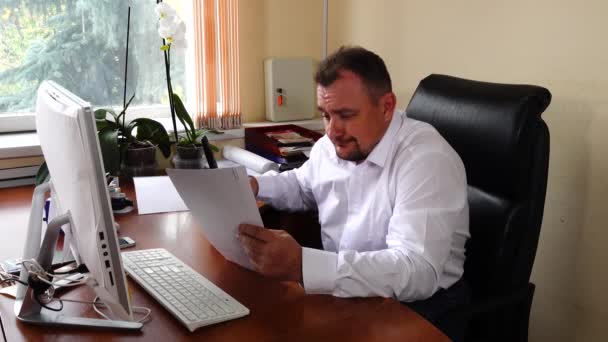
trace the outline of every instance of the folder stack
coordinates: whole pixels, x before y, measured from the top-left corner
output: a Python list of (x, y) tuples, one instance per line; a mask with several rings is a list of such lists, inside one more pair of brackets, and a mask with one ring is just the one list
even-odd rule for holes
[(299, 167), (308, 159), (309, 152), (316, 141), (323, 136), (321, 133), (314, 131), (295, 125), (277, 125), (275, 126), (257, 127), (245, 128), (245, 145), (246, 149), (263, 157), (280, 164), (279, 170), (283, 171)]

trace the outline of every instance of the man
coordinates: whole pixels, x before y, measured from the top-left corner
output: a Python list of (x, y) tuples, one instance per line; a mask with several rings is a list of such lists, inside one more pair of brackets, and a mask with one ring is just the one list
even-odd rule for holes
[[(402, 111), (396, 111), (396, 100), (386, 66), (378, 55), (359, 47), (342, 48), (321, 62), (316, 75), (318, 108), (324, 120), (326, 133), (313, 147), (308, 161), (298, 169), (275, 175), (266, 175), (251, 179), (252, 190), (259, 199), (281, 210), (303, 210), (318, 209), (324, 251), (302, 247), (286, 232), (241, 224), (239, 237), (256, 270), (264, 275), (302, 283), (307, 293), (325, 293), (343, 297), (366, 297), (373, 296), (392, 297), (404, 302), (422, 301), (434, 295), (443, 296), (463, 276), (464, 246), (469, 235), (468, 223), (467, 185), (464, 167), (459, 157), (446, 141), (428, 124), (410, 119)], [(430, 311), (445, 310), (445, 303), (430, 303)], [(413, 304), (414, 309), (428, 317), (424, 307), (419, 309)], [(459, 302), (452, 295), (443, 302)], [(456, 297), (464, 297), (467, 293), (459, 293)]]

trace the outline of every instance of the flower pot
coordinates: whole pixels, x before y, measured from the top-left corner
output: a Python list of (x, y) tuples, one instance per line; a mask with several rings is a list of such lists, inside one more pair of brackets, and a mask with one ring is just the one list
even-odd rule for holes
[(172, 161), (175, 168), (182, 169), (199, 169), (208, 168), (208, 164), (206, 159), (203, 155), (204, 151), (202, 145), (188, 145), (182, 146), (178, 145), (176, 148), (176, 154)]
[(157, 165), (156, 156), (156, 146), (148, 146), (146, 147), (130, 147), (126, 149), (124, 161), (121, 166), (124, 175), (128, 177), (147, 176), (152, 176), (156, 174)]

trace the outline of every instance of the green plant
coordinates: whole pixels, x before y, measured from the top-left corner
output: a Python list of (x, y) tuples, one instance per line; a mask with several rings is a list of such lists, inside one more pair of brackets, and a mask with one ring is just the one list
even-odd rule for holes
[(35, 185), (37, 186), (48, 181), (50, 178), (49, 172), (45, 161), (43, 163), (38, 170), (36, 175), (35, 178)]
[[(98, 109), (94, 111), (105, 172), (112, 174), (116, 174), (120, 169), (122, 161), (128, 148), (135, 148), (152, 147), (157, 146), (165, 158), (170, 157), (170, 137), (162, 124), (154, 120), (146, 118), (138, 118), (126, 123), (124, 118), (126, 110), (134, 96), (133, 95), (124, 108), (118, 115), (111, 109)], [(35, 183), (37, 185), (44, 183), (49, 179), (49, 174), (47, 164), (43, 163), (36, 174)], [(137, 127), (137, 133), (133, 136), (133, 130)], [(107, 119), (109, 114), (111, 120)], [(214, 145), (212, 148), (217, 149)]]
[[(137, 118), (125, 124), (124, 118), (126, 109), (133, 98), (133, 96), (126, 106), (118, 115), (112, 109), (98, 109), (94, 111), (102, 155), (106, 173), (115, 174), (120, 170), (122, 161), (128, 148), (135, 148), (152, 147), (157, 146), (167, 159), (170, 155), (170, 141), (169, 136), (162, 124), (154, 120), (146, 118)], [(44, 162), (40, 167), (35, 178), (35, 184), (38, 185), (46, 182), (49, 178), (48, 166)], [(133, 130), (137, 127), (137, 133), (133, 136)], [(111, 120), (107, 119), (109, 113)]]
[[(180, 98), (177, 94), (172, 94), (172, 99), (175, 109), (175, 113), (177, 117), (184, 127), (184, 134), (180, 135), (178, 141), (179, 146), (192, 146), (196, 145), (201, 144), (201, 140), (207, 133), (212, 132), (218, 134), (222, 134), (223, 132), (216, 131), (216, 130), (204, 129), (197, 130), (195, 127), (191, 117)], [(208, 144), (214, 152), (219, 152), (218, 148), (212, 144)]]
[[(170, 154), (170, 145), (169, 136), (162, 124), (154, 120), (146, 118), (137, 118), (125, 124), (126, 110), (133, 98), (132, 96), (125, 108), (117, 115), (112, 109), (99, 109), (95, 110), (95, 115), (98, 132), (98, 135), (106, 172), (114, 174), (119, 170), (123, 159), (128, 148), (142, 148), (146, 147), (157, 146), (165, 157), (168, 158)], [(134, 128), (137, 128), (137, 134), (133, 134)]]

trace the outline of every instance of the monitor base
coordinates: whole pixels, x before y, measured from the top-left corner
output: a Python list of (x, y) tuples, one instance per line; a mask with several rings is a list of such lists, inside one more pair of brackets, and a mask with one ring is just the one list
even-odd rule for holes
[[(138, 331), (142, 329), (143, 323), (114, 320), (99, 319), (67, 316), (59, 312), (50, 312), (40, 311), (40, 312), (22, 316), (17, 315), (17, 319), (28, 324), (59, 327), (64, 327), (104, 329), (119, 330)], [(16, 302), (15, 305), (16, 308), (22, 304)]]
[[(46, 310), (34, 299), (36, 295), (32, 287), (18, 284), (16, 300), (14, 306), (15, 315), (18, 320), (30, 324), (51, 326), (76, 327), (127, 330), (141, 330), (143, 324), (138, 322), (77, 317), (68, 316), (63, 313)], [(65, 224), (72, 224), (71, 215), (69, 210), (64, 214), (56, 217), (49, 222), (41, 245), (41, 220), (43, 207), (45, 200), (44, 195), (53, 188), (50, 182), (36, 187), (33, 195), (29, 226), (23, 260), (35, 259), (44, 270), (51, 268), (53, 253), (61, 227)], [(22, 265), (20, 279), (22, 283), (28, 283), (30, 275), (26, 268)]]

